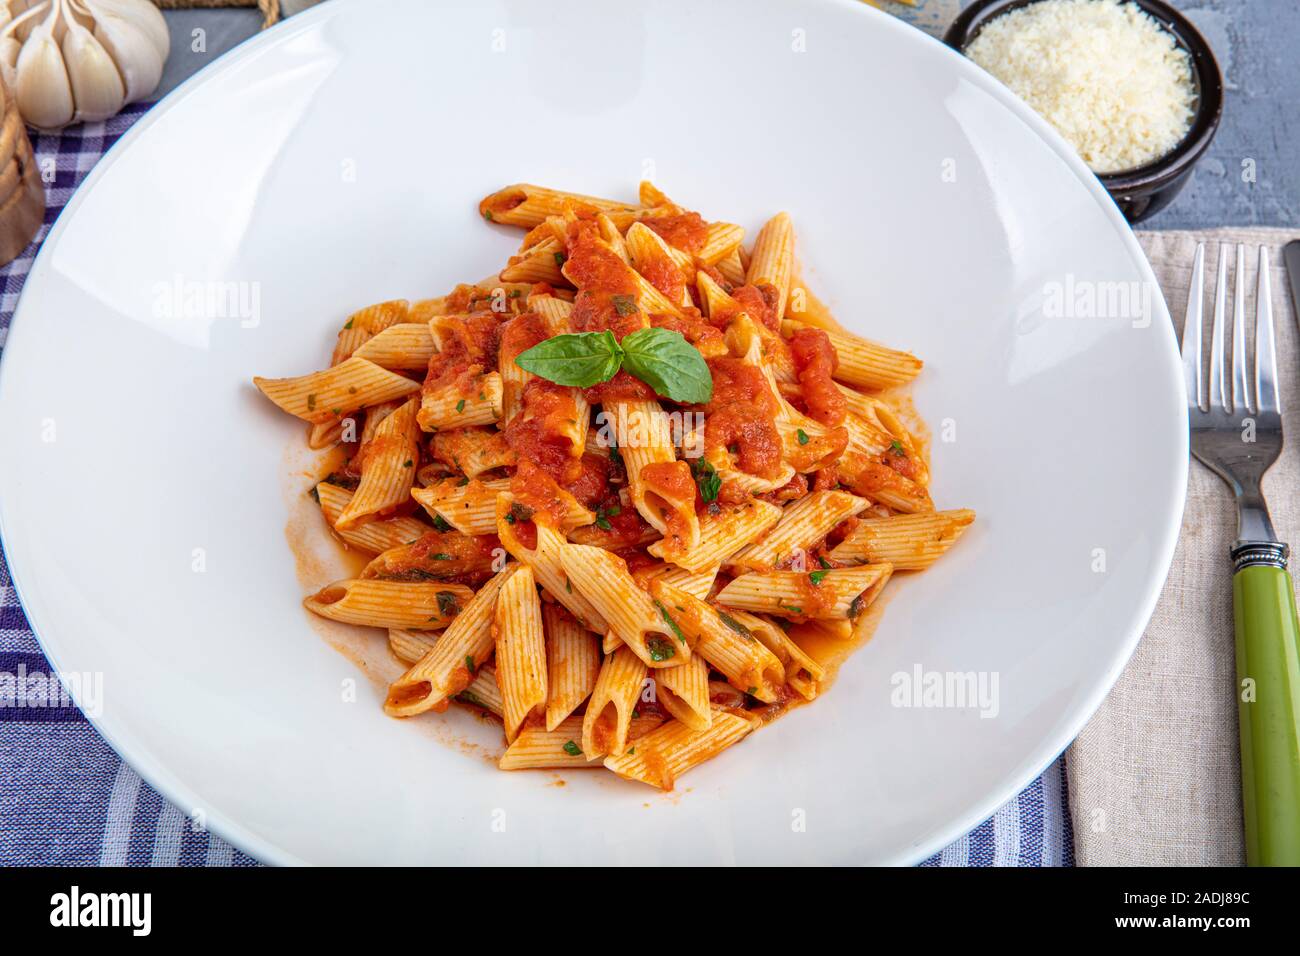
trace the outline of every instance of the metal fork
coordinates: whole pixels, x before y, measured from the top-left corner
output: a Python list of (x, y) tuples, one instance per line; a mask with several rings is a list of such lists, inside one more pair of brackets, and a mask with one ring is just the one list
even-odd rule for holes
[(1182, 344), (1193, 454), (1232, 488), (1238, 505), (1238, 532), (1232, 550), (1238, 704), (1247, 860), (1250, 865), (1300, 865), (1300, 646), (1294, 588), (1286, 567), (1290, 548), (1276, 537), (1261, 488), (1262, 478), (1281, 453), (1283, 441), (1267, 249), (1260, 247), (1256, 292), (1256, 326), (1253, 382), (1247, 371), (1244, 246), (1237, 245), (1232, 316), (1231, 391), (1226, 378), (1227, 245), (1220, 245), (1210, 349), (1208, 402), (1202, 370), (1204, 243), (1196, 249)]

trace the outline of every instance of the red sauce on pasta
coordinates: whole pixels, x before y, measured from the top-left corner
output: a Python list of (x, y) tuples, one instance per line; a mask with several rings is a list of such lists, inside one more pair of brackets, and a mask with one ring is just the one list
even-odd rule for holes
[(708, 235), (708, 225), (697, 212), (685, 212), (679, 215), (663, 216), (652, 216), (641, 221), (672, 246), (692, 254), (699, 252), (706, 243)]
[(838, 358), (826, 332), (816, 328), (802, 328), (795, 331), (790, 340), (791, 353), (808, 416), (826, 425), (837, 426), (843, 423), (846, 412), (846, 400), (831, 376), (838, 365)]
[(706, 450), (721, 448), (736, 451), (738, 468), (748, 473), (770, 478), (780, 473), (782, 446), (780, 435), (775, 424), (775, 404), (761, 370), (739, 359), (729, 358), (716, 358), (708, 361), (714, 384), (713, 398), (706, 408), (705, 439)]

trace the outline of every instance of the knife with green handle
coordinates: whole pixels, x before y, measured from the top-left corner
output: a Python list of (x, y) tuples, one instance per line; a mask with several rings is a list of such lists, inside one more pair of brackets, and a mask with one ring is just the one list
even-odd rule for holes
[(1247, 863), (1253, 866), (1300, 865), (1300, 635), (1292, 577), (1283, 567), (1263, 563), (1243, 566), (1233, 576), (1238, 705), (1243, 803)]

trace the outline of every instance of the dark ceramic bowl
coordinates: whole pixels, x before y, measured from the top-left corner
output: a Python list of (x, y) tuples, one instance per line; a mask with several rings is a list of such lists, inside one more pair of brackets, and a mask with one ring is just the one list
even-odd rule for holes
[[(1205, 152), (1218, 129), (1223, 106), (1223, 81), (1219, 66), (1207, 41), (1181, 13), (1162, 0), (1128, 0), (1141, 8), (1169, 31), (1179, 46), (1190, 54), (1196, 95), (1195, 114), (1187, 135), (1173, 150), (1151, 163), (1129, 170), (1097, 175), (1130, 224), (1140, 222), (1169, 205), (1187, 182), (1195, 164)], [(956, 18), (945, 34), (944, 42), (963, 54), (967, 46), (987, 23), (1003, 14), (1039, 0), (976, 0)]]

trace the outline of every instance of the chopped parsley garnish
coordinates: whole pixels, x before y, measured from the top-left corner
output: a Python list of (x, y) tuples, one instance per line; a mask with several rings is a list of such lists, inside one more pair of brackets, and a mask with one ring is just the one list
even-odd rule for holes
[(625, 316), (639, 312), (635, 297), (631, 295), (621, 294), (616, 294), (611, 297), (611, 301), (618, 315)]
[(452, 526), (439, 514), (435, 514), (433, 518), (433, 524), (436, 529), (441, 532), (447, 532), (452, 530)]
[(799, 615), (803, 614), (802, 608), (797, 606), (781, 605), (782, 608), (794, 614)]
[(564, 751), (571, 756), (577, 757), (582, 755), (582, 749), (572, 740), (568, 740), (563, 746)]
[(567, 261), (567, 256), (565, 253), (557, 252), (554, 255), (554, 259), (557, 266), (562, 268)]
[(678, 639), (682, 644), (686, 642), (683, 632), (675, 621), (669, 614), (667, 610), (662, 603), (656, 601), (655, 604), (660, 609), (663, 619), (670, 627)]
[(658, 662), (670, 659), (675, 656), (675, 650), (670, 642), (660, 637), (654, 637), (647, 641), (646, 646), (652, 661)]
[(431, 555), (429, 560), (442, 561), (451, 561), (455, 560), (452, 555), (444, 552), (440, 552)]
[(471, 675), (475, 674), (476, 669), (474, 660), (472, 655), (467, 654), (464, 659), (466, 668)]
[(718, 497), (722, 485), (722, 481), (713, 465), (703, 458), (696, 458), (691, 461), (691, 470), (703, 501), (707, 503), (715, 501)]
[(307, 407), (309, 411), (315, 409), (317, 398), (316, 394), (312, 393), (307, 395)]
[(486, 221), (491, 222), (493, 221), (493, 214), (490, 209), (483, 212), (483, 217)]
[(907, 454), (905, 449), (898, 440), (893, 440), (888, 448), (890, 452), (898, 456), (907, 457)]
[(459, 413), (463, 412), (466, 403), (464, 399), (460, 399), (456, 406), (456, 411)]
[(436, 595), (438, 609), (440, 614), (444, 617), (450, 617), (459, 613), (460, 609), (455, 593), (448, 591), (439, 591)]
[(820, 585), (825, 576), (828, 572), (825, 570), (820, 570), (809, 573), (809, 579), (814, 586)]
[(801, 446), (809, 443), (810, 438), (803, 429), (798, 429), (796, 433), (798, 441)]
[(597, 527), (603, 530), (608, 531), (613, 528), (608, 518), (618, 516), (621, 512), (621, 507), (617, 505), (612, 505), (608, 508), (604, 508), (598, 509), (595, 523)]
[(823, 556), (819, 556), (818, 560), (821, 567), (828, 570), (833, 567), (827, 559)]
[(410, 458), (404, 462), (403, 467), (406, 468), (410, 468), (413, 466), (413, 462)]
[(751, 630), (727, 613), (718, 609), (718, 615), (722, 622), (730, 629), (736, 633), (750, 640), (754, 639)]

